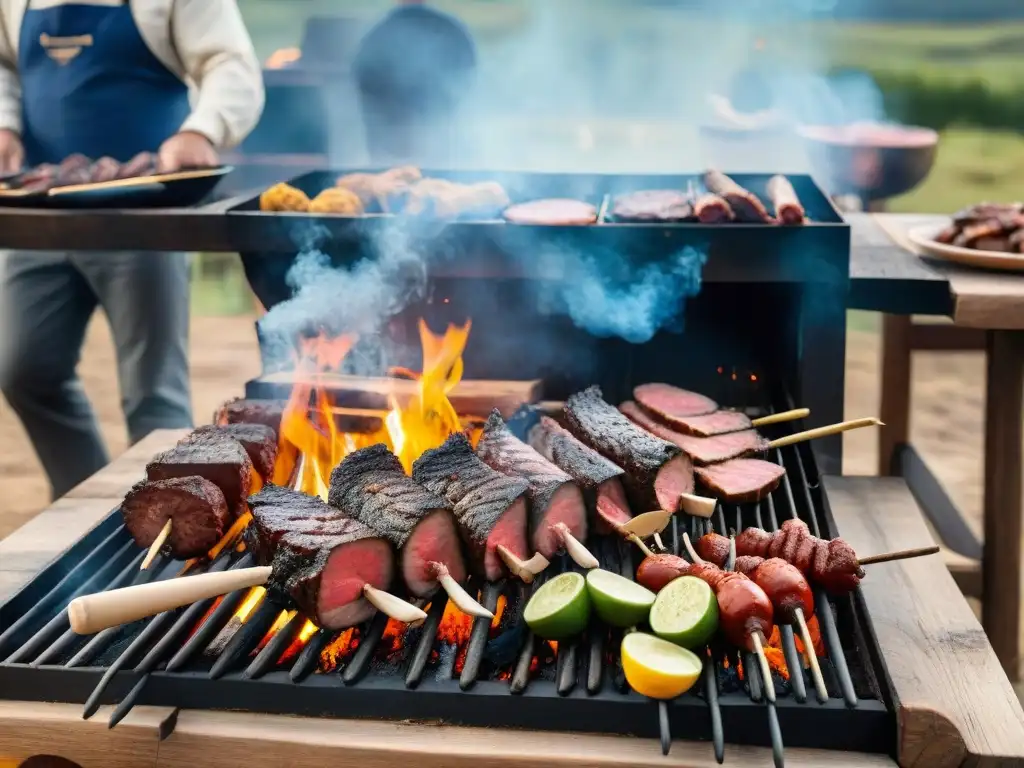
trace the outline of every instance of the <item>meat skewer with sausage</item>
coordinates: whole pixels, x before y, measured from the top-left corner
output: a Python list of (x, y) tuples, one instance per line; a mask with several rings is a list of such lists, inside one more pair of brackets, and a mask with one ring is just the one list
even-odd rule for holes
[(805, 222), (805, 211), (792, 185), (784, 175), (775, 175), (768, 181), (767, 192), (772, 204), (777, 221), (784, 225), (797, 225)]
[(704, 177), (704, 182), (707, 190), (725, 200), (739, 221), (755, 223), (774, 223), (775, 221), (758, 197), (738, 184), (728, 176), (716, 170), (709, 170)]

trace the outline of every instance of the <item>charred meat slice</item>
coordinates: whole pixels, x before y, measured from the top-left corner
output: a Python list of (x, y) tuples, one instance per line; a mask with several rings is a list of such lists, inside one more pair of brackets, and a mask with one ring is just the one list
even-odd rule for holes
[(768, 442), (753, 429), (707, 437), (698, 437), (680, 433), (656, 421), (632, 401), (627, 401), (620, 405), (620, 410), (632, 421), (652, 434), (677, 446), (697, 465), (712, 464), (768, 450)]
[(663, 383), (650, 383), (638, 386), (633, 390), (634, 397), (639, 406), (655, 419), (671, 427), (677, 428), (677, 419), (710, 414), (718, 410), (718, 404), (706, 396)]
[(792, 185), (784, 175), (777, 175), (768, 180), (767, 191), (773, 206), (776, 218), (781, 224), (788, 225), (802, 224), (805, 219), (805, 212)]
[(718, 195), (710, 194), (705, 194), (698, 197), (694, 204), (694, 214), (700, 222), (709, 224), (726, 223), (735, 219), (735, 215), (727, 201)]
[(982, 202), (957, 212), (952, 217), (954, 225), (961, 227), (980, 222), (985, 220), (1024, 213), (1024, 204), (1018, 202), (1012, 203), (998, 203)]
[(512, 478), (522, 478), (529, 483), (530, 527), (533, 548), (550, 560), (563, 546), (563, 541), (556, 532), (555, 526), (563, 523), (577, 540), (585, 542), (587, 534), (587, 517), (583, 497), (579, 488), (568, 474), (513, 434), (502, 419), (499, 412), (495, 409), (488, 419), (477, 447), (477, 454), (488, 466)]
[(961, 247), (973, 248), (979, 240), (1001, 236), (1006, 232), (1006, 228), (1001, 220), (993, 218), (965, 226), (957, 237), (953, 241), (953, 245)]
[(204, 425), (194, 430), (193, 434), (220, 434), (235, 440), (241, 444), (250, 458), (256, 471), (262, 478), (267, 479), (272, 478), (278, 447), (276, 434), (272, 428), (263, 424), (229, 424), (227, 425)]
[(710, 437), (752, 429), (751, 419), (745, 414), (739, 411), (727, 410), (719, 410), (712, 413), (695, 416), (678, 417), (673, 419), (673, 426), (679, 433), (700, 437)]
[(410, 593), (418, 597), (430, 597), (439, 585), (433, 563), (444, 564), (455, 581), (462, 582), (466, 579), (466, 567), (462, 554), (457, 525), (451, 505), (406, 475), (398, 458), (383, 444), (377, 444), (351, 453), (333, 470), (330, 481), (329, 504), (356, 518), (390, 541), (398, 549), (402, 575)]
[(695, 471), (698, 478), (718, 499), (733, 503), (744, 503), (760, 501), (777, 488), (786, 471), (783, 467), (774, 463), (758, 459), (739, 458), (704, 467), (698, 467)]
[(463, 536), (471, 552), (471, 564), (477, 572), (493, 582), (505, 574), (504, 565), (496, 549), (500, 545), (506, 547), (513, 555), (524, 560), (529, 558), (526, 533), (527, 517), (526, 495), (530, 487), (525, 480), (506, 476), (492, 469), (476, 456), (467, 437), (461, 433), (455, 433), (440, 447), (426, 451), (413, 465), (413, 479), (452, 504)]
[(273, 569), (268, 588), (290, 597), (302, 612), (321, 628), (339, 630), (362, 623), (374, 613), (374, 607), (363, 597), (363, 585), (368, 584), (383, 590), (389, 588), (394, 574), (394, 558), (391, 546), (366, 525), (329, 507), (317, 498), (272, 485), (249, 499), (254, 521), (245, 531), (246, 543), (260, 565), (270, 565)]
[(625, 523), (632, 517), (621, 481), (625, 473), (621, 468), (581, 442), (550, 417), (544, 416), (531, 430), (529, 436), (530, 446), (569, 475), (583, 491), (585, 501), (597, 524), (599, 532), (608, 533), (613, 526)]
[(203, 477), (189, 476), (152, 482), (142, 481), (133, 486), (122, 503), (121, 510), (125, 526), (139, 547), (150, 548), (168, 520), (172, 521), (171, 532), (167, 540), (167, 547), (177, 559), (185, 559), (204, 555), (219, 542), (232, 518), (223, 494), (217, 486)]
[(679, 222), (693, 220), (695, 216), (693, 207), (688, 196), (681, 190), (646, 190), (634, 192), (616, 197), (612, 209), (612, 216), (617, 220), (627, 222)]
[(148, 480), (154, 481), (193, 476), (203, 477), (215, 484), (222, 492), (233, 518), (242, 512), (244, 503), (252, 488), (253, 465), (242, 445), (235, 440), (217, 433), (190, 434), (173, 448), (156, 455), (146, 468)]
[(712, 169), (706, 173), (704, 179), (705, 185), (710, 192), (721, 197), (727, 202), (739, 221), (758, 223), (774, 223), (773, 219), (759, 199), (728, 176)]
[(678, 447), (647, 432), (628, 419), (613, 406), (605, 401), (599, 388), (594, 386), (569, 397), (564, 408), (569, 430), (581, 441), (619, 466), (626, 472), (626, 487), (634, 510), (644, 512), (659, 508), (674, 512), (678, 509), (682, 493), (692, 493), (694, 485), (692, 465), (689, 459)]
[(251, 399), (237, 398), (223, 404), (215, 415), (213, 420), (215, 424), (263, 424), (273, 429), (276, 435), (280, 436), (281, 421), (287, 402), (283, 400), (263, 399)]

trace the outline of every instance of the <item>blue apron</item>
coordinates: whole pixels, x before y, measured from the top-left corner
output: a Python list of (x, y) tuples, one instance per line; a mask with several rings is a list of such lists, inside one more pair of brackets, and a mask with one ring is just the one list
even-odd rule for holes
[(68, 4), (26, 11), (20, 32), (18, 67), (22, 91), (23, 140), (27, 164), (58, 163), (71, 154), (80, 153), (94, 159), (106, 155), (123, 162), (143, 151), (154, 151), (180, 128), (190, 112), (187, 86), (151, 53), (139, 32), (127, 1), (117, 5)]

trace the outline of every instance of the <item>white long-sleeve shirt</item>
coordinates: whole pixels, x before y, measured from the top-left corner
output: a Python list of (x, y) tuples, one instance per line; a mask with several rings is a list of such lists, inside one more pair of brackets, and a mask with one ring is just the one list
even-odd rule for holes
[[(202, 133), (218, 148), (225, 149), (238, 145), (257, 124), (264, 105), (264, 90), (260, 65), (235, 0), (131, 0), (131, 11), (143, 40), (157, 59), (190, 86), (192, 111), (180, 129)], [(0, 129), (21, 130), (21, 89), (17, 69), (19, 38), (27, 0), (0, 0)], [(119, 4), (121, 0), (30, 0), (33, 9), (70, 3), (98, 5)]]

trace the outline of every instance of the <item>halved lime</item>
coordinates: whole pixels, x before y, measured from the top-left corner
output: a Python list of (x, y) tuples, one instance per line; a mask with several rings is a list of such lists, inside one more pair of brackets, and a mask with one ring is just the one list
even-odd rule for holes
[(719, 618), (718, 604), (715, 595), (707, 583), (693, 576), (682, 576), (670, 582), (658, 594), (649, 614), (649, 623), (652, 631), (660, 637), (685, 648), (695, 648), (704, 646), (717, 630)]
[(644, 621), (647, 617), (656, 597), (654, 593), (642, 586), (624, 577), (606, 570), (592, 569), (587, 574), (586, 581), (589, 594), (595, 611), (602, 620), (613, 626), (624, 628), (634, 626)]
[(523, 616), (530, 629), (539, 637), (550, 640), (560, 640), (572, 637), (580, 633), (586, 628), (590, 613), (590, 603), (584, 578), (580, 573), (568, 572), (560, 575), (543, 584), (534, 594), (526, 605)]
[(702, 660), (692, 652), (649, 634), (632, 631), (624, 637), (621, 646), (621, 656), (624, 674), (631, 687), (639, 694), (656, 699), (672, 699), (688, 691), (699, 678), (702, 670)]

